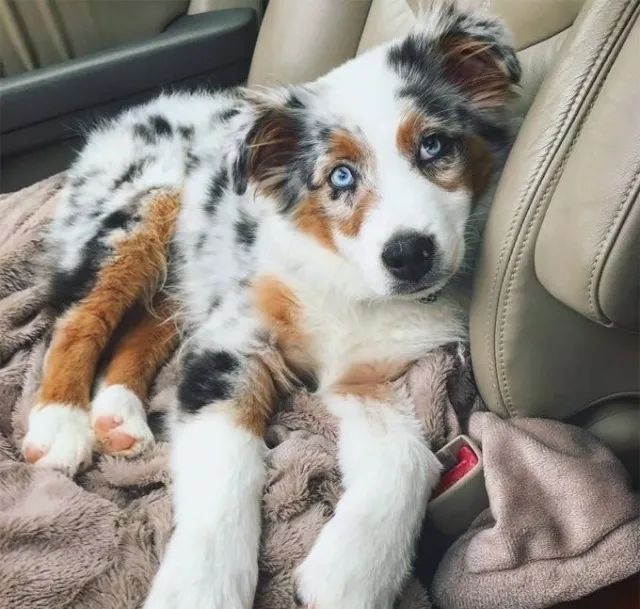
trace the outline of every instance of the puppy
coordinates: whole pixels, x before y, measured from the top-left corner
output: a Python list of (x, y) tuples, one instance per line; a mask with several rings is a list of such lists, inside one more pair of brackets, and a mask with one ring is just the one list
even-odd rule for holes
[[(185, 335), (177, 408), (172, 421), (171, 461), (176, 527), (145, 605), (146, 609), (250, 609), (257, 580), (261, 493), (265, 479), (263, 432), (279, 396), (302, 384), (312, 384), (339, 422), (339, 459), (345, 494), (295, 576), (302, 605), (319, 609), (390, 609), (408, 571), (425, 506), (441, 467), (425, 443), (408, 399), (393, 381), (426, 351), (465, 336), (464, 304), (452, 282), (464, 261), (472, 207), (480, 201), (509, 144), (508, 107), (521, 70), (501, 24), (442, 3), (425, 14), (422, 26), (410, 35), (357, 57), (310, 85), (258, 92), (241, 89), (217, 93), (167, 95), (127, 112), (94, 132), (69, 174), (50, 232), (55, 255), (54, 294), (64, 313), (55, 327), (37, 400), (22, 448), (27, 461), (73, 473), (90, 461), (93, 450), (133, 456), (153, 443), (142, 406), (155, 370), (175, 346), (178, 329)], [(96, 367), (109, 343), (109, 355), (101, 382), (92, 395)]]

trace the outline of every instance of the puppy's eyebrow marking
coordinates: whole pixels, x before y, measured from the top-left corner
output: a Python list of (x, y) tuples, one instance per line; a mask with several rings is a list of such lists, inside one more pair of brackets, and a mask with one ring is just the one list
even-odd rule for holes
[(425, 131), (426, 127), (423, 117), (418, 113), (414, 111), (410, 111), (405, 116), (401, 122), (396, 132), (396, 145), (399, 151), (406, 157), (411, 159), (414, 157), (417, 144), (421, 134)]
[(357, 139), (345, 130), (341, 129), (331, 131), (328, 138), (329, 151), (330, 155), (340, 159), (350, 160), (356, 163), (364, 162), (367, 156), (367, 150), (357, 140)]

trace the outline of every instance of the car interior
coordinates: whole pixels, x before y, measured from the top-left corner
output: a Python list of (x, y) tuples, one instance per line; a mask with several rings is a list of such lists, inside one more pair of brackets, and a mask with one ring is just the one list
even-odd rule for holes
[[(636, 490), (640, 481), (640, 88), (637, 77), (640, 54), (640, 3), (630, 0), (489, 0), (486, 5), (504, 20), (512, 32), (523, 71), (517, 108), (521, 123), (492, 203), (475, 268), (470, 323), (470, 348), (475, 380), (486, 408), (502, 417), (545, 417), (581, 426), (599, 438), (623, 463)], [(67, 168), (81, 144), (83, 131), (97, 121), (165, 91), (241, 85), (257, 86), (311, 81), (352, 57), (408, 31), (417, 20), (422, 0), (172, 0), (137, 2), (123, 0), (0, 0), (1, 193), (12, 192)], [(457, 505), (462, 528), (485, 507), (486, 496), (478, 485), (450, 494), (450, 506)]]

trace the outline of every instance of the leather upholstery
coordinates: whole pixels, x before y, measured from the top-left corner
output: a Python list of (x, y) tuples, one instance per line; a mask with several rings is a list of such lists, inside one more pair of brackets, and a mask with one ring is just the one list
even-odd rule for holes
[[(640, 168), (640, 85), (631, 75), (638, 72), (640, 26), (635, 21), (640, 3), (631, 0), (491, 0), (487, 4), (511, 27), (523, 72), (520, 114), (526, 116), (496, 193), (477, 265), (471, 315), (471, 347), (478, 387), (488, 407), (502, 416), (545, 416), (574, 420), (590, 428), (630, 463), (638, 454), (640, 360), (638, 335), (631, 331), (638, 323), (639, 235), (638, 172)], [(297, 83), (313, 79), (357, 53), (408, 31), (415, 21), (422, 0), (370, 0), (310, 2), (271, 0), (265, 15), (249, 79), (250, 84)]]
[[(638, 84), (619, 72), (628, 70), (631, 57), (637, 63), (638, 14), (640, 5), (632, 0), (592, 0), (584, 10), (560, 50), (556, 64), (542, 84), (513, 147), (491, 209), (476, 270), (471, 319), (471, 348), (477, 382), (488, 407), (502, 415), (528, 415), (566, 418), (596, 403), (602, 404), (618, 396), (639, 394), (639, 336), (625, 329), (609, 328), (593, 321), (596, 316), (588, 308), (586, 268), (601, 260), (601, 243), (610, 248), (614, 236), (609, 230), (619, 208), (628, 209), (640, 161), (636, 127), (626, 105), (638, 99)], [(615, 284), (624, 292), (613, 266), (616, 260), (608, 257), (604, 279), (594, 283), (608, 312), (623, 311), (618, 317), (630, 315), (626, 308), (627, 295), (610, 304)], [(624, 259), (638, 237), (637, 227), (633, 237), (629, 227), (615, 237), (621, 241), (614, 249), (618, 260)], [(558, 294), (573, 305), (573, 309), (554, 297)]]
[[(276, 83), (298, 83), (313, 80), (344, 61), (378, 44), (407, 32), (416, 21), (423, 0), (270, 0), (260, 33), (249, 78), (249, 84), (270, 85)], [(514, 34), (517, 49), (527, 50), (527, 58), (538, 58), (537, 47), (570, 27), (584, 0), (490, 0), (488, 4), (496, 14), (502, 16)], [(538, 73), (545, 70), (552, 56), (545, 45), (538, 61), (529, 61), (530, 66), (535, 64)]]
[(371, 0), (344, 1), (340, 0), (306, 1), (294, 0), (271, 0), (265, 13), (258, 38), (248, 81), (252, 85), (296, 84), (314, 79), (355, 55)]
[(585, 121), (552, 195), (541, 225), (535, 248), (535, 268), (538, 279), (553, 296), (581, 314), (599, 323), (637, 330), (640, 307), (640, 259), (637, 239), (640, 234), (640, 120), (632, 120), (640, 107), (640, 86), (627, 76), (636, 71), (640, 50), (640, 28), (634, 28), (624, 43)]

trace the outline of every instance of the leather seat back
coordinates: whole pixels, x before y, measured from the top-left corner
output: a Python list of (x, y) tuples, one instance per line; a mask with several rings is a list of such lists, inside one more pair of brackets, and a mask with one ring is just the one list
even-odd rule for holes
[(495, 195), (476, 268), (471, 315), (471, 348), (477, 382), (487, 406), (503, 416), (543, 416), (573, 420), (601, 436), (637, 475), (640, 428), (640, 338), (637, 333), (640, 308), (640, 84), (629, 75), (637, 73), (640, 54), (640, 3), (632, 0), (593, 0), (586, 6), (559, 51), (557, 62), (544, 80), (520, 130)]

